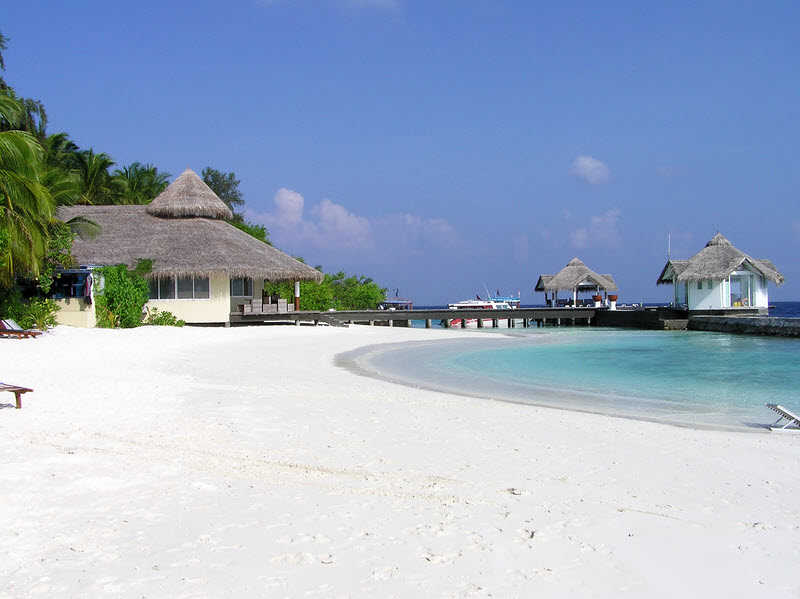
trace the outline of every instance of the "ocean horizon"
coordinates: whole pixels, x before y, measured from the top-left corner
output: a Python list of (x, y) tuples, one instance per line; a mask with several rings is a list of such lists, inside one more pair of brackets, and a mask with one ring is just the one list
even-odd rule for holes
[[(800, 318), (800, 301), (780, 301), (778, 302), (770, 302), (769, 316), (773, 317), (788, 318)], [(416, 306), (415, 309), (447, 309), (447, 304), (442, 305), (424, 305)], [(522, 304), (520, 308), (543, 308), (548, 307), (544, 304), (536, 303)], [(656, 307), (665, 306), (666, 302), (644, 302), (640, 305), (647, 307)], [(626, 305), (623, 302), (619, 305)]]

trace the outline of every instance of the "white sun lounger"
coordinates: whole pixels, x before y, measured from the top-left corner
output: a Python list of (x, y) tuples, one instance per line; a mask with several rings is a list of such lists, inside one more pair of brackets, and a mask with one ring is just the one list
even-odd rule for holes
[[(775, 404), (766, 404), (767, 407), (780, 415), (780, 418), (773, 423), (769, 428), (785, 429), (793, 423), (800, 428), (800, 417), (794, 414), (782, 406)], [(777, 427), (778, 423), (785, 419), (788, 421), (783, 426)]]

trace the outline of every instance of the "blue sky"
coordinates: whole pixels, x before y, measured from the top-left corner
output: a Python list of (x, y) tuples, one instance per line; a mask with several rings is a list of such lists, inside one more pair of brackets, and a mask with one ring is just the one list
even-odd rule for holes
[(800, 226), (798, 144), (800, 137), (800, 2), (699, 1), (695, 2), (570, 2), (367, 0), (243, 0), (232, 2), (31, 2), (4, 5), (0, 30), (9, 40), (5, 78), (22, 95), (43, 100), (50, 117), (49, 131), (67, 131), (80, 146), (108, 153), (119, 163), (150, 162), (176, 177), (186, 166), (234, 171), (241, 180), (249, 220), (266, 225), (276, 246), (327, 270), (363, 274), (423, 305), (466, 299), (488, 288), (522, 293), (524, 304), (543, 301), (532, 289), (540, 273), (555, 273), (576, 255), (597, 272), (614, 274), (622, 302), (669, 300), (671, 289), (654, 285), (667, 256), (667, 238), (671, 236), (673, 258), (688, 258), (719, 230), (746, 254), (773, 260), (788, 281), (770, 294), (772, 300), (800, 300)]

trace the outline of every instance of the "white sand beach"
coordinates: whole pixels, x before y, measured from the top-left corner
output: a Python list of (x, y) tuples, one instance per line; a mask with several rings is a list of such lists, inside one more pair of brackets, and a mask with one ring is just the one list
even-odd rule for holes
[[(619, 597), (799, 597), (800, 591), (800, 435), (696, 430), (611, 417), (481, 400), (406, 387), (357, 375), (334, 365), (334, 355), (369, 344), (450, 337), (467, 332), (373, 327), (284, 327), (88, 330), (60, 327), (34, 340), (0, 340), (0, 381), (34, 388), (23, 399), (23, 410), (0, 409), (0, 453), (3, 487), (0, 515), (0, 597)], [(13, 404), (13, 394), (3, 393), (0, 404)], [(765, 408), (764, 423), (775, 420)]]

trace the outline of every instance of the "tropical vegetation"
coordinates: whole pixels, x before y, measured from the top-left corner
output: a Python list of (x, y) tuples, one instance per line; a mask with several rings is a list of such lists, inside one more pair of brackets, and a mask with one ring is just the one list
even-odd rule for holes
[[(63, 223), (56, 216), (59, 206), (88, 205), (148, 204), (167, 187), (170, 175), (147, 161), (119, 165), (106, 153), (80, 147), (66, 132), (47, 132), (47, 113), (42, 102), (21, 96), (1, 76), (5, 70), (4, 53), (8, 40), (0, 32), (0, 313), (44, 328), (54, 323), (55, 302), (45, 301), (57, 270), (72, 267), (71, 248), (73, 238), (97, 235), (99, 227), (83, 217)], [(386, 292), (368, 278), (339, 273), (326, 275), (322, 283), (302, 283), (301, 308), (312, 309), (376, 307)], [(112, 283), (96, 307), (105, 326), (131, 326), (142, 321), (142, 305), (148, 300), (142, 277), (121, 266), (103, 271)], [(208, 166), (202, 169), (203, 179), (231, 209), (234, 217), (228, 222), (263, 242), (271, 244), (265, 226), (245, 221), (244, 196), (239, 187), (240, 181), (233, 172), (227, 173)], [(290, 284), (268, 285), (267, 291), (291, 298), (294, 290)], [(124, 308), (113, 294), (115, 285), (125, 289), (119, 293), (131, 304)], [(171, 320), (162, 313), (150, 317), (164, 323)]]
[[(325, 273), (322, 282), (300, 282), (300, 309), (326, 311), (331, 309), (338, 310), (353, 310), (376, 309), (386, 296), (386, 289), (382, 288), (371, 279), (363, 276), (347, 275), (344, 271), (333, 274)], [(274, 294), (291, 302), (294, 296), (294, 285), (290, 283), (274, 283), (266, 282), (264, 292), (270, 296)], [(322, 271), (322, 266), (316, 266), (318, 270)]]

